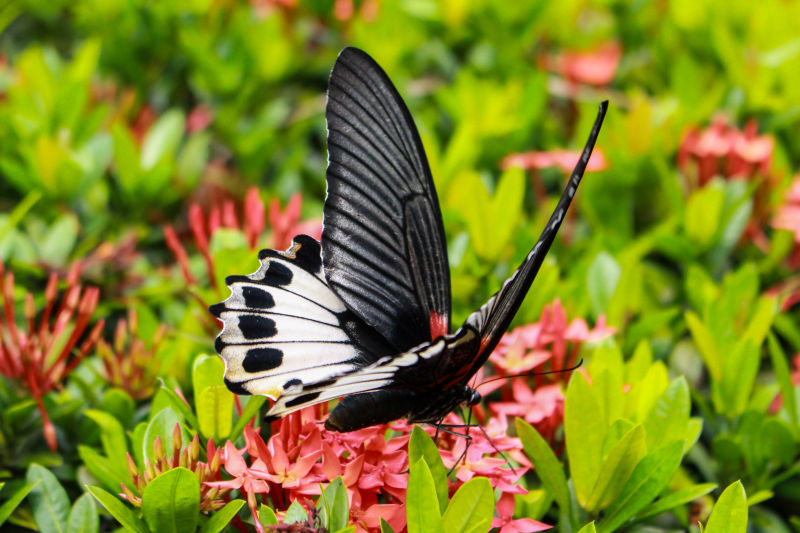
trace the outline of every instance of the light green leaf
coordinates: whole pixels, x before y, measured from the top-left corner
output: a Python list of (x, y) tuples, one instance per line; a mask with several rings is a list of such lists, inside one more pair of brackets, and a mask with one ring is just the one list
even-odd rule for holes
[[(154, 461), (153, 450), (153, 444), (157, 437), (160, 436), (165, 453), (169, 454), (172, 449), (172, 437), (175, 426), (181, 422), (180, 418), (172, 408), (167, 407), (160, 410), (151, 420), (148, 424), (143, 443), (144, 447), (143, 452), (145, 458)], [(181, 441), (185, 442), (189, 441), (184, 434)]]
[(349, 505), (347, 493), (341, 477), (337, 477), (323, 491), (318, 501), (317, 508), (320, 514), (323, 524), (328, 531), (336, 532), (346, 527), (349, 516)]
[(710, 246), (718, 232), (724, 201), (724, 190), (712, 183), (702, 189), (696, 190), (689, 197), (685, 213), (684, 224), (688, 236), (695, 242), (704, 248)]
[(106, 412), (94, 409), (89, 409), (85, 411), (85, 415), (97, 424), (101, 429), (101, 442), (106, 456), (113, 466), (114, 470), (118, 477), (127, 477), (127, 456), (128, 444), (124, 429), (117, 419), (113, 416)]
[(683, 440), (675, 440), (655, 450), (642, 459), (637, 465), (622, 490), (620, 495), (608, 509), (600, 525), (600, 533), (606, 533), (613, 531), (622, 525), (654, 499), (662, 491), (674, 474), (680, 464), (684, 444)]
[(234, 425), (228, 437), (228, 439), (233, 441), (239, 438), (248, 422), (258, 415), (262, 405), (266, 402), (267, 398), (263, 396), (249, 396), (241, 414)]
[(258, 519), (261, 524), (265, 526), (270, 525), (274, 525), (278, 524), (278, 520), (276, 515), (273, 509), (263, 504), (261, 504), (258, 511)]
[(144, 521), (138, 518), (134, 512), (113, 495), (98, 487), (91, 486), (87, 488), (91, 493), (119, 523), (128, 530), (137, 533), (151, 533)]
[(489, 479), (482, 477), (474, 477), (458, 489), (442, 517), (445, 533), (475, 532), (487, 533), (491, 527), (494, 508), (494, 494)]
[(596, 533), (596, 529), (594, 521), (592, 521), (583, 526), (577, 533)]
[(736, 344), (733, 350), (723, 362), (723, 378), (719, 386), (723, 401), (718, 408), (732, 418), (743, 413), (747, 406), (753, 389), (760, 364), (760, 350), (749, 338), (742, 338)]
[(705, 533), (745, 533), (747, 529), (748, 513), (746, 497), (744, 487), (740, 481), (736, 481), (725, 489), (715, 504), (705, 529)]
[(308, 515), (306, 511), (298, 501), (294, 500), (287, 510), (284, 520), (284, 524), (300, 523), (308, 521)]
[(423, 456), (412, 466), (409, 476), (406, 498), (406, 513), (408, 533), (444, 533), (441, 515), (438, 503), (438, 498), (432, 474)]
[(99, 518), (92, 494), (85, 493), (77, 499), (69, 514), (66, 529), (66, 533), (97, 533), (99, 529)]
[(669, 494), (657, 500), (646, 507), (636, 515), (636, 519), (642, 519), (660, 514), (669, 510), (697, 499), (709, 493), (718, 486), (713, 483), (704, 483), (690, 486)]
[(607, 312), (609, 303), (614, 295), (622, 273), (622, 268), (613, 256), (605, 251), (600, 251), (589, 266), (586, 276), (586, 289), (594, 311), (595, 315), (599, 315)]
[(141, 168), (146, 171), (152, 170), (162, 159), (173, 157), (183, 136), (185, 119), (183, 113), (175, 108), (161, 115), (146, 134), (142, 144), (141, 161)]
[(573, 373), (568, 386), (565, 403), (564, 423), (567, 452), (572, 477), (578, 502), (584, 507), (596, 482), (602, 462), (602, 445), (607, 431), (605, 415), (601, 409), (601, 403), (594, 390), (581, 373)]
[(638, 462), (646, 455), (645, 432), (644, 427), (640, 424), (635, 426), (626, 433), (622, 437), (612, 448), (602, 465), (597, 481), (585, 507), (588, 512), (594, 513), (607, 507), (618, 497)]
[(47, 469), (33, 462), (29, 467), (26, 476), (27, 483), (37, 485), (31, 490), (29, 499), (31, 504), (34, 520), (41, 531), (60, 533), (64, 532), (70, 509), (70, 502), (66, 492), (55, 476)]
[(449, 495), (448, 490), (447, 470), (444, 465), (439, 451), (432, 439), (419, 425), (414, 425), (409, 442), (409, 464), (415, 464), (419, 459), (424, 457), (433, 477), (439, 503), (440, 514), (447, 508)]
[[(2, 525), (14, 511), (17, 507), (37, 484), (35, 483), (27, 483), (20, 487), (0, 505), (0, 525)], [(6, 484), (4, 483), (0, 486), (0, 490)]]
[(142, 496), (142, 510), (145, 520), (152, 531), (168, 533), (194, 533), (196, 529), (200, 506), (200, 484), (196, 475), (191, 471), (182, 467), (163, 472), (147, 485)]
[(652, 450), (660, 443), (667, 441), (672, 436), (685, 435), (690, 412), (689, 387), (684, 377), (680, 376), (672, 382), (665, 392), (661, 395), (644, 423), (647, 439), (647, 449)]
[(525, 452), (532, 461), (535, 468), (534, 472), (537, 474), (543, 485), (553, 497), (557, 503), (563, 515), (570, 516), (572, 512), (571, 499), (563, 466), (558, 459), (548, 444), (541, 436), (535, 428), (521, 418), (516, 418), (516, 430), (522, 442)]
[(685, 314), (686, 322), (699, 351), (702, 356), (711, 376), (712, 380), (719, 382), (722, 378), (723, 370), (723, 362), (712, 333), (696, 314), (688, 310)]
[(210, 437), (218, 443), (230, 434), (232, 427), (234, 396), (225, 385), (217, 385), (203, 389), (199, 394), (196, 407), (198, 415), (199, 427), (201, 435), (206, 438)]
[(79, 455), (83, 463), (91, 474), (106, 487), (110, 490), (119, 490), (121, 482), (132, 488), (132, 483), (126, 469), (124, 473), (118, 471), (112, 461), (89, 446), (79, 445), (78, 450)]

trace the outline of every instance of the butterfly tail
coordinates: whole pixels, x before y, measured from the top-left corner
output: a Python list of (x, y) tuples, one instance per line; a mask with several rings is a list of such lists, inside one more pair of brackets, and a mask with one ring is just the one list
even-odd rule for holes
[(475, 370), (482, 365), (491, 353), (510, 324), (537, 274), (554, 240), (583, 175), (592, 152), (608, 107), (608, 102), (604, 101), (600, 105), (598, 114), (586, 144), (557, 205), (540, 237), (520, 266), (495, 295), (478, 310), (467, 318), (465, 325), (477, 330), (481, 339), (481, 355), (476, 362)]

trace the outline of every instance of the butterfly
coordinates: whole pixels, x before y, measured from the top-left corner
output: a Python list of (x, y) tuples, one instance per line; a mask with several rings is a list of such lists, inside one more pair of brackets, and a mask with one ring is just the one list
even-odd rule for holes
[(512, 320), (548, 252), (584, 172), (607, 109), (607, 102), (603, 102), (583, 152), (545, 229), (527, 257), (500, 289), (456, 330), (451, 332), (451, 287), (445, 235), (436, 191), (420, 137), (408, 109), (383, 69), (365, 52), (348, 46), (339, 55), (330, 74), (326, 108), (328, 161), (321, 241), (298, 234), (287, 251), (263, 250), (259, 253), (260, 268), (252, 274), (226, 277), (231, 296), (209, 309), (224, 325), (214, 345), (226, 364), (225, 382), (233, 393), (266, 395), (275, 401), (265, 417), (268, 422), (313, 404), (341, 398), (324, 423), (327, 429), (346, 432), (407, 417), (410, 423), (435, 423), (456, 408), (478, 404), (482, 396), (467, 383), (484, 364)]

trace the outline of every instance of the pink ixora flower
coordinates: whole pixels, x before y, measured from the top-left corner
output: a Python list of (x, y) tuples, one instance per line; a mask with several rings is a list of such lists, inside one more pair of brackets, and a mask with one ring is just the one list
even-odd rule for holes
[(496, 512), (498, 516), (493, 519), (492, 528), (499, 528), (499, 533), (530, 533), (547, 530), (553, 527), (529, 518), (513, 519), (513, 515), (515, 506), (515, 500), (513, 494), (506, 493), (501, 496), (496, 505)]
[(593, 49), (584, 51), (568, 50), (560, 52), (551, 58), (544, 58), (543, 62), (547, 68), (556, 72), (571, 83), (578, 84), (585, 84), (599, 87), (607, 85), (614, 79), (623, 51), (621, 46), (618, 42), (612, 41), (599, 44)]
[(800, 175), (797, 175), (794, 179), (784, 197), (783, 203), (778, 210), (770, 224), (777, 229), (783, 229), (792, 232), (794, 236), (795, 246), (789, 261), (789, 265), (792, 270), (797, 270), (800, 265)]
[(703, 187), (713, 176), (720, 175), (726, 178), (750, 178), (757, 174), (765, 178), (769, 175), (775, 142), (771, 135), (758, 135), (758, 124), (753, 120), (748, 121), (743, 131), (731, 125), (725, 115), (718, 115), (706, 129), (693, 128), (686, 132), (679, 148), (677, 162), (680, 169), (685, 173), (692, 162), (696, 166), (697, 184)]

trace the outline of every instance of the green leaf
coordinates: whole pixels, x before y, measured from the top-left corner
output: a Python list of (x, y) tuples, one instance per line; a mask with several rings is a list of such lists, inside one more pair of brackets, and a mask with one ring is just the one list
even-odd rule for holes
[(690, 413), (689, 387), (684, 377), (680, 376), (671, 383), (665, 392), (661, 395), (644, 423), (647, 439), (647, 449), (652, 450), (660, 443), (667, 441), (671, 437), (686, 434), (687, 426)]
[(657, 449), (642, 459), (637, 465), (622, 490), (618, 499), (607, 510), (599, 529), (603, 533), (607, 533), (613, 531), (623, 524), (653, 500), (663, 490), (674, 474), (680, 464), (684, 444), (684, 440), (675, 440)]
[(607, 507), (618, 497), (638, 462), (646, 455), (645, 432), (644, 427), (640, 424), (631, 429), (612, 447), (601, 468), (597, 481), (585, 507), (588, 512), (594, 513)]
[(36, 484), (30, 493), (30, 499), (34, 519), (40, 530), (50, 532), (59, 533), (64, 532), (70, 509), (70, 502), (66, 492), (55, 476), (47, 469), (33, 462), (27, 470), (26, 479), (27, 483)]
[[(235, 499), (228, 502), (225, 506), (214, 513), (211, 517), (201, 528), (199, 533), (219, 533), (224, 530), (246, 502), (241, 499)], [(261, 514), (259, 511), (259, 520)]]
[[(153, 455), (153, 444), (157, 437), (160, 435), (165, 453), (169, 454), (172, 449), (172, 438), (174, 429), (176, 424), (180, 424), (181, 420), (172, 408), (166, 407), (158, 412), (151, 420), (148, 424), (143, 443), (144, 447), (143, 451), (144, 457), (152, 462), (156, 459)], [(184, 443), (188, 441), (188, 438), (183, 438)]]
[(407, 527), (409, 533), (444, 533), (434, 480), (428, 465), (423, 457), (416, 462), (411, 469), (409, 476), (406, 498)]
[(746, 497), (744, 487), (740, 481), (736, 481), (725, 489), (715, 504), (705, 529), (705, 533), (743, 533), (747, 530), (748, 512)]
[(199, 428), (201, 435), (205, 438), (209, 437), (218, 442), (224, 439), (230, 434), (232, 427), (234, 396), (225, 385), (217, 385), (204, 389), (199, 393), (196, 408), (198, 414)]
[(181, 466), (163, 473), (159, 475), (147, 485), (142, 496), (142, 510), (145, 520), (152, 531), (168, 533), (194, 533), (197, 527), (197, 523), (200, 506), (200, 484), (196, 475), (191, 471)]
[(181, 111), (173, 109), (161, 115), (146, 134), (142, 144), (141, 161), (141, 168), (146, 171), (151, 170), (163, 159), (173, 157), (183, 136), (185, 119)]
[(66, 530), (67, 533), (96, 533), (99, 529), (99, 518), (92, 494), (85, 493), (77, 499), (69, 514)]
[(0, 507), (0, 525), (2, 525), (14, 511), (17, 507), (37, 484), (35, 483), (27, 483), (15, 490), (11, 495)]
[(135, 197), (139, 186), (139, 178), (141, 174), (141, 167), (139, 159), (139, 152), (132, 134), (121, 122), (115, 122), (111, 129), (114, 145), (114, 160), (117, 177), (121, 187), (125, 193)]
[(775, 337), (771, 332), (768, 336), (768, 342), (769, 352), (772, 364), (781, 392), (782, 404), (782, 408), (786, 410), (796, 430), (800, 429), (800, 421), (795, 390), (786, 356)]
[(70, 214), (66, 214), (59, 217), (48, 230), (43, 239), (39, 244), (41, 256), (46, 257), (49, 264), (60, 265), (66, 264), (70, 253), (73, 249), (77, 240), (79, 229), (79, 224), (77, 216)]
[(596, 533), (596, 529), (594, 521), (592, 521), (583, 526), (577, 533)]
[(347, 493), (341, 477), (339, 477), (334, 480), (324, 489), (318, 501), (317, 508), (322, 519), (323, 526), (329, 531), (337, 531), (347, 526), (349, 515), (349, 505)]
[(685, 213), (684, 224), (688, 236), (702, 247), (706, 248), (711, 245), (719, 229), (719, 225), (724, 204), (724, 191), (712, 182), (704, 188), (694, 191), (690, 196), (688, 200)]
[(134, 401), (131, 397), (125, 390), (118, 388), (112, 388), (107, 391), (103, 397), (100, 410), (111, 415), (119, 421), (123, 428), (128, 427), (132, 424), (135, 413), (136, 406)]
[(380, 520), (381, 533), (395, 533), (393, 529), (388, 522), (386, 522), (382, 517)]
[(494, 494), (489, 479), (482, 477), (474, 477), (458, 489), (441, 518), (445, 533), (457, 533), (471, 531), (485, 533), (491, 528), (494, 506)]
[(657, 500), (646, 507), (636, 515), (636, 519), (642, 519), (660, 514), (669, 510), (697, 499), (709, 493), (718, 486), (713, 483), (706, 483), (704, 484), (698, 484), (690, 486), (669, 494)]
[(595, 315), (599, 315), (603, 314), (607, 311), (609, 303), (614, 295), (622, 273), (622, 268), (613, 256), (605, 251), (600, 251), (589, 266), (586, 276), (586, 289), (594, 311)]
[(760, 350), (750, 339), (742, 338), (736, 344), (733, 350), (723, 363), (723, 378), (719, 386), (723, 401), (718, 407), (720, 411), (725, 412), (730, 419), (743, 413), (747, 407), (754, 385), (760, 362)]
[(439, 451), (432, 439), (419, 425), (414, 425), (409, 442), (409, 464), (415, 464), (419, 459), (424, 457), (426, 463), (429, 467), (436, 489), (439, 505), (440, 514), (444, 512), (447, 507), (449, 494), (448, 489), (447, 470), (444, 465)]
[(564, 469), (562, 465), (548, 444), (541, 436), (535, 428), (521, 418), (516, 418), (516, 430), (522, 442), (524, 450), (535, 466), (535, 471), (543, 485), (556, 501), (563, 515), (572, 516), (571, 499)]
[(261, 504), (258, 511), (258, 519), (261, 524), (265, 526), (270, 525), (274, 525), (278, 524), (278, 520), (276, 515), (273, 509), (265, 505)]
[(121, 478), (127, 477), (127, 456), (128, 444), (124, 429), (117, 419), (109, 413), (94, 409), (89, 409), (85, 411), (85, 415), (97, 424), (101, 429), (101, 442), (106, 456), (113, 466), (115, 473)]
[[(160, 398), (164, 398), (167, 400), (167, 404), (177, 413), (193, 428), (199, 428), (199, 422), (191, 408), (182, 397), (173, 390), (165, 386), (164, 386), (159, 389), (157, 394)], [(152, 409), (159, 409), (155, 405)]]
[(569, 382), (565, 402), (564, 424), (567, 453), (576, 495), (579, 503), (584, 507), (597, 480), (602, 461), (602, 445), (607, 431), (605, 413), (602, 412), (600, 399), (581, 373), (574, 373)]
[(234, 425), (227, 439), (234, 441), (238, 439), (243, 432), (244, 428), (248, 422), (257, 416), (262, 405), (266, 402), (267, 398), (263, 396), (249, 396), (240, 416)]
[(308, 515), (306, 511), (298, 501), (294, 500), (287, 510), (284, 520), (284, 524), (300, 523), (308, 521)]
[(718, 349), (712, 333), (696, 314), (688, 310), (685, 314), (686, 322), (699, 351), (702, 356), (711, 376), (712, 380), (719, 382), (722, 378), (723, 370), (723, 361)]
[(151, 533), (145, 523), (137, 517), (135, 513), (114, 496), (101, 488), (95, 486), (91, 486), (87, 488), (91, 493), (119, 523), (128, 530), (137, 533)]
[(83, 445), (79, 445), (78, 450), (79, 456), (89, 472), (106, 487), (110, 490), (119, 490), (121, 482), (132, 488), (132, 483), (126, 469), (124, 473), (120, 472), (115, 466), (111, 460), (97, 452), (96, 450), (88, 446)]

